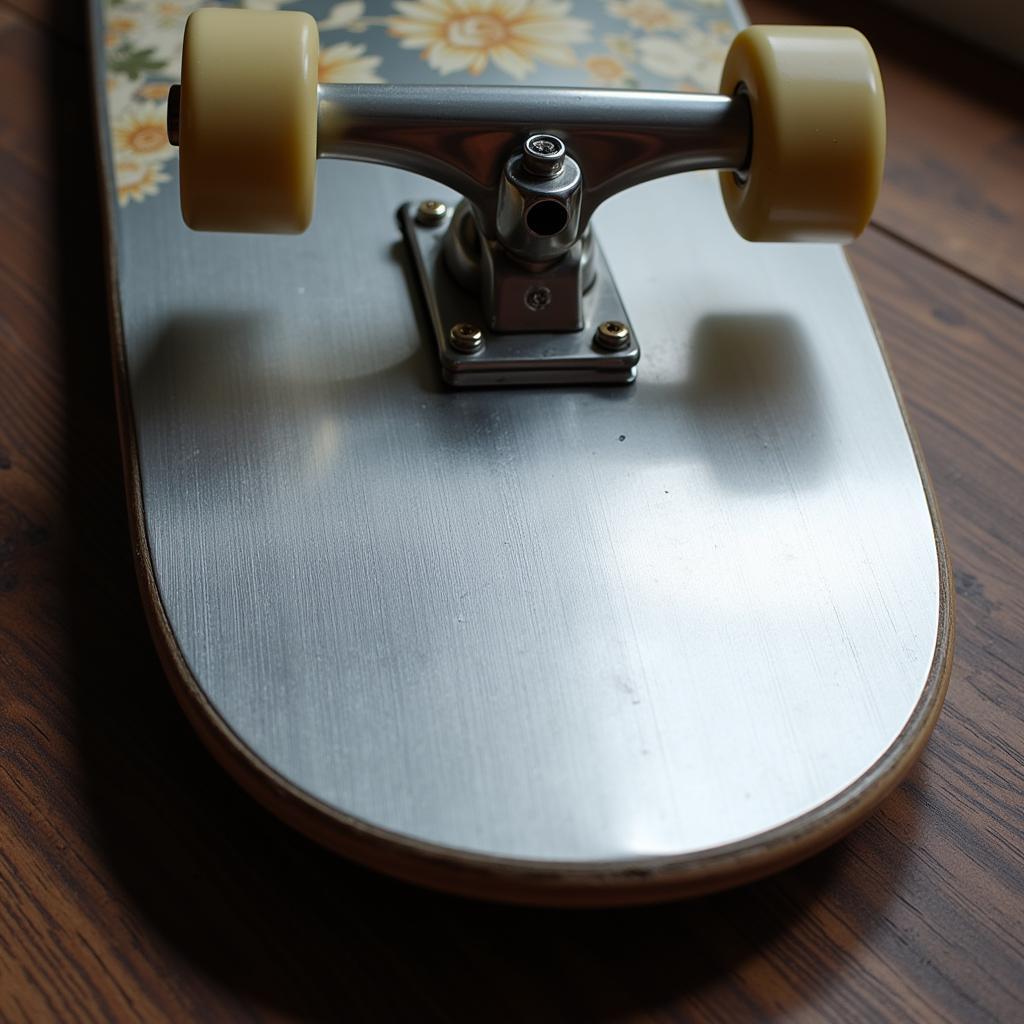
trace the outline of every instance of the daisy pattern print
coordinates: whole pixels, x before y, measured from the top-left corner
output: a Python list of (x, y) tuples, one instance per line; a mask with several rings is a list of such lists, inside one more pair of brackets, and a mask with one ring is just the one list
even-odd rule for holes
[(318, 79), (324, 82), (376, 84), (390, 82), (417, 84), (446, 81), (509, 87), (524, 84), (714, 91), (727, 48), (736, 29), (725, 0), (225, 0), (103, 0), (108, 117), (118, 203), (125, 211), (162, 193), (176, 178), (176, 151), (166, 142), (166, 93), (180, 75), (182, 35), (188, 14), (202, 6), (236, 6), (258, 11), (305, 10), (317, 20), (321, 43)]
[(430, 66), (442, 74), (465, 70), (476, 77), (486, 69), (490, 61), (514, 78), (523, 79), (541, 64), (568, 67), (578, 62), (573, 45), (589, 41), (590, 23), (569, 15), (570, 0), (396, 0), (395, 7), (399, 14), (391, 19), (389, 29), (404, 47), (418, 49)]

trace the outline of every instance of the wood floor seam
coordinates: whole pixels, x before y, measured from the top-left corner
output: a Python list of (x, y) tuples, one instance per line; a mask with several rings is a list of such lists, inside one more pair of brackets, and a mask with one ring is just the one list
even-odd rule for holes
[(963, 267), (905, 236), (898, 231), (872, 219), (870, 224), (871, 228), (893, 241), (903, 245), (934, 263), (976, 285), (995, 297), (1005, 301), (1019, 309), (1024, 309), (1024, 302), (1006, 291), (981, 277), (967, 268)]

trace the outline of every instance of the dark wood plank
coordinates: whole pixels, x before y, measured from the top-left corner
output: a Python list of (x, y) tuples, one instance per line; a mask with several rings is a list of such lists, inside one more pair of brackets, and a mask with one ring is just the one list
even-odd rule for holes
[(922, 762), (881, 810), (837, 848), (775, 879), (694, 903), (637, 911), (570, 913), (490, 907), (421, 892), (347, 865), (292, 834), (240, 793), (202, 750), (170, 696), (139, 609), (124, 512), (111, 385), (82, 51), (53, 43), (39, 23), (0, 9), (0, 442), (0, 994), (0, 1020), (246, 1020), (311, 1019), (452, 1021), (1015, 1020), (1024, 1005), (1022, 808), (1024, 572), (1021, 555), (1024, 460), (1020, 446), (1024, 321), (1021, 307), (880, 232), (870, 231), (851, 253), (888, 345), (938, 489), (959, 583), (959, 645), (948, 705)]
[(70, 5), (58, 3), (54, 0), (0, 0), (0, 10), (7, 8), (10, 12), (19, 14), (26, 19), (37, 23), (40, 27), (58, 32), (69, 33), (77, 24), (79, 20), (74, 11), (68, 10)]
[(875, 3), (852, 4), (835, 0), (750, 0), (746, 5), (753, 22), (849, 24), (863, 31), (875, 46), (883, 76), (888, 110), (888, 153), (884, 185), (874, 219), (875, 223), (1018, 300), (1024, 299), (1024, 70), (1014, 68), (995, 57)]

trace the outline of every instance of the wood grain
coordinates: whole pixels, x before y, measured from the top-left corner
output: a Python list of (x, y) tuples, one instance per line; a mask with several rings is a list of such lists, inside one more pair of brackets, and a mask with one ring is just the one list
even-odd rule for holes
[[(1024, 1014), (1024, 938), (1022, 802), (1024, 587), (1024, 456), (1020, 447), (1024, 308), (992, 290), (981, 262), (956, 271), (944, 251), (932, 256), (923, 235), (910, 247), (884, 231), (870, 231), (851, 254), (888, 346), (935, 482), (958, 578), (958, 651), (947, 707), (921, 762), (877, 814), (836, 848), (776, 878), (725, 895), (655, 909), (590, 913), (497, 908), (425, 893), (349, 866), (288, 831), (244, 796), (206, 755), (169, 694), (140, 612), (123, 502), (111, 385), (83, 51), (35, 20), (0, 7), (0, 604), (0, 1020), (252, 1020), (309, 1019), (455, 1021), (1019, 1020)], [(944, 92), (959, 89), (942, 64), (931, 72)], [(933, 197), (929, 220), (956, 216)], [(1024, 185), (1019, 171), (1011, 194), (995, 196), (1008, 204)]]

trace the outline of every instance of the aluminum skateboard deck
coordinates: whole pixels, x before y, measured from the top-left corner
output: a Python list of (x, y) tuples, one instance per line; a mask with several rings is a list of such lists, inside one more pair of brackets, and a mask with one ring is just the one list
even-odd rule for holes
[[(94, 8), (110, 235), (115, 370), (143, 596), (175, 694), (214, 755), (255, 796), (292, 825), (351, 858), (418, 883), (487, 898), (554, 904), (640, 903), (724, 888), (780, 868), (834, 841), (878, 805), (918, 756), (940, 710), (952, 649), (952, 591), (934, 501), (876, 330), (839, 246), (748, 244), (731, 231), (712, 171), (646, 182), (606, 202), (593, 225), (643, 350), (635, 385), (453, 389), (442, 380), (429, 318), (395, 215), (404, 204), (459, 197), (410, 172), (347, 162), (321, 166), (313, 228), (296, 238), (191, 233), (180, 220), (174, 152), (161, 138), (166, 90), (177, 78), (183, 12), (142, 0)], [(739, 10), (705, 3), (469, 3), (477, 20), (445, 35), (466, 4), (413, 0), (399, 5), (302, 3), (321, 23), (321, 76), (337, 80), (713, 88)], [(502, 49), (493, 42), (521, 7), (533, 20)]]

